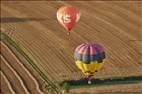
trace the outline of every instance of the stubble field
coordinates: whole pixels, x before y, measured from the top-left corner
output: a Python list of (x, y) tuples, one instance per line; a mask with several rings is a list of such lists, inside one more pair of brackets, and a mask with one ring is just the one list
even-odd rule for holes
[[(96, 42), (101, 43), (104, 47), (107, 54), (107, 62), (102, 69), (94, 76), (97, 78), (117, 77), (132, 76), (142, 76), (142, 1), (114, 1), (116, 2), (110, 1), (73, 1), (75, 2), (68, 1), (64, 2), (64, 1), (32, 1), (26, 2), (28, 1), (3, 1), (1, 5), (1, 27), (14, 39), (15, 39), (18, 44), (25, 49), (26, 53), (31, 57), (42, 71), (48, 76), (50, 80), (55, 81), (60, 81), (66, 79), (79, 79), (84, 76), (81, 71), (77, 68), (74, 62), (73, 54), (76, 47), (82, 43), (87, 42)], [(73, 29), (69, 37), (66, 31), (58, 22), (56, 17), (56, 13), (58, 8), (66, 4), (70, 4), (79, 8), (81, 12), (81, 18), (79, 22)], [(142, 85), (139, 86), (142, 88)]]

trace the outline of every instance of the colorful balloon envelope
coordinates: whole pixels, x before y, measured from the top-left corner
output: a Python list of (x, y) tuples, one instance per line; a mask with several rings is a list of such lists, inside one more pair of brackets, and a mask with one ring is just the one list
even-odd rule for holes
[(94, 43), (86, 43), (79, 45), (75, 50), (74, 56), (75, 60), (75, 62), (77, 66), (88, 78), (92, 76), (101, 69), (105, 62), (105, 60), (106, 56), (103, 48), (100, 44)]
[(69, 5), (65, 6), (64, 6), (60, 8), (59, 9), (57, 12), (57, 18), (59, 22), (67, 31), (71, 31), (71, 30), (79, 20), (80, 18), (80, 13), (79, 9), (76, 8), (76, 7)]

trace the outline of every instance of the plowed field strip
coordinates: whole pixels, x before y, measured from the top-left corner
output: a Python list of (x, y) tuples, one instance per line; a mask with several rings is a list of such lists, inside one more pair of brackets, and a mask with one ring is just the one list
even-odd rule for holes
[(8, 48), (4, 43), (0, 43), (2, 44), (2, 54), (3, 54), (9, 58), (6, 58), (10, 61), (14, 61), (10, 64), (13, 68), (14, 69), (17, 71), (24, 81), (27, 87), (30, 91), (32, 94), (43, 94), (43, 93), (39, 88), (38, 82), (36, 80), (31, 74), (24, 66), (16, 57)]
[(10, 83), (2, 71), (0, 71), (1, 77), (1, 90), (2, 94), (16, 94), (12, 87)]
[(5, 75), (7, 79), (8, 77), (8, 79), (12, 86), (14, 90), (17, 94), (30, 94), (28, 90), (27, 91), (27, 86), (26, 88), (22, 80), (15, 70), (13, 69), (5, 59), (2, 55), (1, 57), (2, 61), (1, 66), (2, 71)]

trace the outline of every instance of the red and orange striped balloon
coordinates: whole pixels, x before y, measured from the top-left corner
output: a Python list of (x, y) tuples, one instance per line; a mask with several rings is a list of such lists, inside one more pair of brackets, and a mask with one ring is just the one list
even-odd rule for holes
[(71, 30), (79, 20), (80, 18), (80, 13), (79, 9), (76, 8), (76, 7), (69, 5), (65, 6), (64, 6), (58, 9), (57, 14), (57, 18), (59, 22), (67, 31), (71, 31)]

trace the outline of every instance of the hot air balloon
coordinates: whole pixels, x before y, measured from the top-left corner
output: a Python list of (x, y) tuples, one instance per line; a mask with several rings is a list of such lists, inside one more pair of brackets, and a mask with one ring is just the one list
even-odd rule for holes
[(65, 5), (67, 6), (64, 6), (58, 9), (57, 14), (57, 19), (62, 26), (68, 31), (69, 34), (71, 30), (79, 20), (80, 18), (80, 13), (79, 9), (76, 8), (76, 7), (69, 5)]
[(102, 67), (104, 65), (106, 56), (103, 48), (100, 44), (96, 43), (86, 43), (79, 45), (75, 50), (74, 56), (75, 60), (75, 62), (77, 66), (85, 75), (89, 80), (92, 76), (94, 76), (95, 73), (99, 71), (97, 70), (100, 70)]

